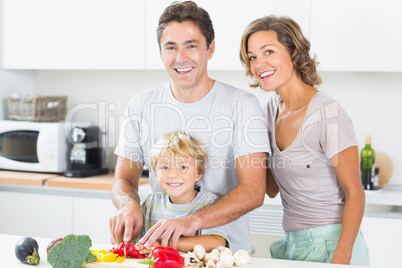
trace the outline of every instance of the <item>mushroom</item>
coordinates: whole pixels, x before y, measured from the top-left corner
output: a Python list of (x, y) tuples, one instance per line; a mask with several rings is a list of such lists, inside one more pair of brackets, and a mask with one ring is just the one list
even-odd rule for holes
[(218, 257), (220, 255), (220, 251), (218, 249), (214, 249), (209, 253), (216, 254)]
[(195, 255), (199, 260), (203, 260), (206, 254), (206, 252), (203, 246), (201, 245), (196, 245), (193, 250), (193, 252)]
[(234, 264), (237, 266), (241, 266), (245, 265), (250, 262), (251, 256), (249, 252), (245, 250), (238, 250), (234, 255)]
[(193, 252), (189, 252), (183, 256), (185, 261), (185, 265), (183, 266), (187, 266), (194, 263), (198, 263), (200, 261)]
[(224, 252), (225, 253), (221, 253), (220, 257), (219, 257), (221, 261), (223, 261), (225, 263), (225, 267), (231, 267), (234, 263), (234, 255), (233, 257), (232, 253)]
[(228, 267), (224, 264), (226, 263), (222, 260), (218, 260), (218, 261), (215, 265), (214, 267), (217, 268), (223, 268)]
[(215, 253), (211, 253), (213, 252), (206, 254), (204, 257), (204, 262), (210, 266), (214, 266), (217, 262), (219, 260), (219, 256)]
[(225, 247), (223, 247), (220, 251), (220, 253), (221, 255), (225, 253), (227, 253), (233, 255), (233, 253), (229, 248)]

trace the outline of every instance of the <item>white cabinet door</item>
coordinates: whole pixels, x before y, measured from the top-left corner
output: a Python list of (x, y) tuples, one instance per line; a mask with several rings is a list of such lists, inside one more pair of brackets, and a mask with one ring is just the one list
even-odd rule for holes
[(11, 0), (3, 0), (2, 14), (3, 38), (3, 67), (9, 69), (144, 69), (144, 46), (145, 0)]
[(401, 252), (400, 247), (400, 241), (402, 241), (402, 218), (385, 218), (364, 216), (361, 226), (361, 229), (369, 250), (371, 267), (395, 267), (396, 263), (400, 263), (400, 256)]
[(86, 234), (91, 238), (92, 242), (101, 243), (110, 243), (109, 218), (116, 213), (116, 209), (111, 200), (111, 199), (94, 198), (78, 197), (73, 197), (73, 232), (76, 234)]
[(356, 0), (352, 1), (344, 0), (335, 1), (325, 0), (311, 0), (311, 42), (313, 47), (312, 51), (317, 54), (320, 65), (320, 69), (324, 71), (367, 71), (390, 72), (402, 72), (402, 33), (401, 29), (402, 23), (402, 17), (400, 13), (402, 9), (402, 2), (391, 0), (384, 0), (380, 2), (373, 0)]
[(0, 233), (27, 236), (33, 236), (51, 238), (63, 237), (72, 232), (72, 204), (72, 198), (67, 196), (58, 196), (43, 194), (24, 193), (12, 192), (6, 192), (0, 191), (0, 213), (1, 217), (0, 224)]
[[(209, 13), (214, 26), (216, 43), (215, 48), (215, 53), (210, 62), (209, 69), (214, 70), (243, 70), (239, 57), (240, 42), (242, 34), (248, 24), (252, 21), (263, 16), (272, 14), (289, 16), (296, 20), (300, 25), (307, 37), (309, 37), (310, 9), (310, 0), (285, 0), (281, 1), (269, 0), (233, 1), (229, 0), (221, 0), (217, 1), (207, 0), (199, 0), (195, 2)], [(159, 17), (163, 11), (171, 1), (161, 0), (149, 0), (147, 3), (146, 28), (146, 69), (162, 69), (164, 68), (159, 56), (159, 49), (156, 37), (156, 31)]]

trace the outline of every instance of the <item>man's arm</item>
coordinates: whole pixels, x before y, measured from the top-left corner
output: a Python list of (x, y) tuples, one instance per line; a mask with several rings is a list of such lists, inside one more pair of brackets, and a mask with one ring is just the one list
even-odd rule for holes
[(111, 235), (111, 242), (114, 244), (122, 242), (128, 242), (137, 239), (141, 231), (143, 224), (142, 215), (140, 205), (140, 199), (138, 193), (138, 187), (143, 167), (142, 163), (129, 160), (122, 157), (118, 157), (116, 165), (114, 181), (112, 189), (112, 199), (118, 210), (115, 215), (110, 218), (109, 223)]
[(236, 169), (238, 180), (238, 185), (215, 203), (201, 209), (194, 213), (182, 218), (172, 219), (167, 219), (160, 221), (149, 230), (146, 234), (139, 242), (150, 248), (157, 239), (161, 238), (161, 246), (170, 246), (176, 248), (179, 237), (183, 235), (188, 236), (192, 235), (196, 230), (205, 229), (226, 224), (262, 205), (264, 200), (266, 187), (266, 153), (254, 153), (236, 158)]

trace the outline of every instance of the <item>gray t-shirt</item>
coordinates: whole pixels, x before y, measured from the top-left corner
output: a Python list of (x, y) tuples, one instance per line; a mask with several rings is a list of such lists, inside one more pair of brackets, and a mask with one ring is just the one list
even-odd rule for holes
[(290, 232), (342, 222), (345, 194), (340, 185), (334, 169), (329, 159), (351, 146), (356, 146), (357, 142), (352, 121), (337, 101), (322, 92), (317, 92), (309, 104), (304, 121), (295, 139), (288, 148), (280, 151), (276, 143), (275, 130), (275, 124), (277, 116), (278, 106), (281, 100), (278, 94), (274, 95), (269, 101), (267, 107), (267, 114), (269, 125), (269, 137), (273, 154), (269, 162), (273, 175), (280, 188), (280, 192), (284, 211), (283, 224), (284, 231)]
[[(219, 198), (214, 194), (201, 188), (194, 199), (188, 204), (172, 204), (168, 194), (164, 192), (158, 192), (152, 193), (146, 197), (145, 201), (141, 205), (144, 223), (140, 238), (144, 236), (147, 231), (160, 220), (164, 218), (177, 218), (184, 217), (196, 211), (217, 201)], [(228, 241), (226, 227), (225, 225), (196, 231), (192, 236), (205, 235), (216, 235), (221, 236)]]
[[(150, 152), (153, 145), (166, 134), (172, 131), (179, 130), (184, 131), (197, 139), (206, 147), (209, 156), (205, 173), (202, 179), (198, 184), (202, 187), (215, 194), (220, 198), (235, 187), (238, 183), (235, 167), (235, 159), (248, 154), (260, 152), (270, 152), (267, 130), (267, 124), (260, 104), (255, 96), (249, 93), (216, 80), (214, 85), (209, 93), (200, 100), (193, 103), (183, 103), (176, 100), (172, 94), (168, 83), (157, 88), (138, 95), (130, 100), (125, 114), (126, 118), (121, 127), (119, 143), (114, 153), (118, 155), (131, 160), (144, 163), (150, 169)], [(249, 239), (249, 218), (247, 214), (230, 223), (228, 234), (230, 248), (235, 251), (241, 249), (250, 250)], [(153, 191), (161, 191), (153, 172), (150, 172), (150, 183)], [(248, 163), (240, 163), (244, 166)]]

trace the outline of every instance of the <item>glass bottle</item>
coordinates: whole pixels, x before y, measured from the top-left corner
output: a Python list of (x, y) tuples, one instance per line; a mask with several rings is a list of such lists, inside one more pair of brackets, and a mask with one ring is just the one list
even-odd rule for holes
[(378, 188), (378, 184), (374, 182), (375, 178), (375, 152), (373, 148), (371, 146), (371, 137), (372, 136), (368, 135), (366, 136), (365, 147), (361, 150), (360, 157), (360, 168), (362, 184), (364, 189), (367, 190), (374, 190)]

